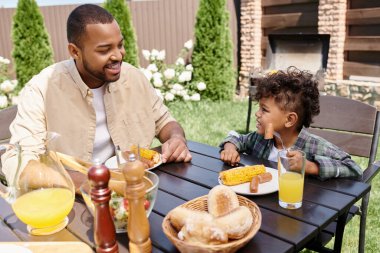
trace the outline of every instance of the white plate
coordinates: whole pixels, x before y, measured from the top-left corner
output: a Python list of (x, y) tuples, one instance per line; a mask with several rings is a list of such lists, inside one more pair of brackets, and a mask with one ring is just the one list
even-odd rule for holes
[[(112, 157), (107, 160), (106, 159), (105, 166), (108, 167), (110, 169), (117, 169), (118, 167), (116, 156), (112, 156)], [(162, 164), (162, 160), (161, 155), (160, 153), (160, 158), (158, 163), (157, 163), (152, 167), (151, 167), (146, 170), (151, 170), (157, 167)]]
[[(250, 182), (232, 186), (227, 186), (229, 187), (237, 193), (239, 194), (248, 195), (262, 195), (272, 193), (278, 191), (278, 171), (272, 168), (268, 167), (266, 167), (266, 171), (271, 173), (272, 175), (272, 180), (268, 182), (261, 184), (259, 184), (258, 191), (259, 192), (255, 193), (250, 192)], [(219, 178), (218, 179), (219, 184), (223, 184)]]

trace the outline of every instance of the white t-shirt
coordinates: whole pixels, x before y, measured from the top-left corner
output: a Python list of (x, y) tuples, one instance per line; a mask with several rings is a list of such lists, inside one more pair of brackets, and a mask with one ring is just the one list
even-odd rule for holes
[(91, 89), (93, 93), (93, 106), (96, 113), (96, 131), (95, 135), (92, 160), (99, 159), (100, 162), (103, 163), (114, 154), (114, 145), (111, 139), (107, 126), (107, 122), (105, 110), (104, 102), (103, 98), (105, 90), (105, 85), (102, 86), (95, 89)]
[(278, 162), (278, 156), (279, 150), (274, 146), (276, 145), (273, 145), (269, 156), (268, 159), (269, 161)]

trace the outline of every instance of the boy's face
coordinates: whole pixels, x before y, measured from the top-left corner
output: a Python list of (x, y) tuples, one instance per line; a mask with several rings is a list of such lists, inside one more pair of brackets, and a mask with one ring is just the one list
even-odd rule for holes
[(269, 97), (267, 98), (261, 98), (259, 102), (259, 108), (257, 112), (255, 113), (257, 124), (256, 122), (257, 133), (263, 135), (265, 134), (265, 130), (269, 123), (272, 123), (274, 131), (281, 132), (282, 129), (284, 129), (287, 118), (287, 112), (281, 109), (276, 103), (273, 97)]

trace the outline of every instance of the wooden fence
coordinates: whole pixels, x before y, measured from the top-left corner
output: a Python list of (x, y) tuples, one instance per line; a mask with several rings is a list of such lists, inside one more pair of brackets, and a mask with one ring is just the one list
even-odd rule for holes
[[(133, 24), (135, 28), (139, 51), (140, 63), (143, 67), (148, 63), (143, 58), (141, 52), (144, 49), (150, 50), (154, 48), (160, 50), (166, 50), (167, 63), (174, 63), (185, 42), (194, 38), (194, 32), (195, 18), (198, 7), (199, 0), (150, 0), (144, 1), (128, 2), (131, 12)], [(68, 58), (66, 32), (66, 21), (69, 14), (77, 5), (63, 5), (59, 6), (53, 6), (39, 7), (44, 17), (45, 25), (50, 36), (54, 52), (54, 57), (55, 61), (60, 61)], [(12, 48), (11, 37), (11, 29), (12, 17), (15, 11), (15, 8), (0, 8), (0, 55), (11, 60), (11, 52)], [(235, 66), (237, 62), (237, 38), (238, 40), (237, 20), (235, 4), (236, 1), (228, 0), (227, 8), (230, 12), (230, 25), (234, 48)]]
[[(147, 0), (145, 1), (128, 2), (130, 7), (137, 38), (141, 65), (145, 67), (147, 62), (142, 57), (141, 50), (146, 49), (150, 50), (154, 48), (159, 50), (166, 49), (167, 63), (173, 63), (181, 49), (186, 41), (193, 38), (196, 11), (200, 0)], [(368, 0), (348, 0), (347, 17), (347, 33), (345, 47), (344, 77), (352, 75), (380, 76), (380, 1)], [(263, 14), (262, 22), (263, 34), (263, 60), (264, 62), (267, 43), (267, 34), (272, 33), (302, 33), (307, 34), (318, 33), (318, 0), (262, 0)], [(66, 34), (66, 18), (76, 5), (67, 5), (65, 6), (57, 6), (41, 7), (47, 29), (50, 35), (54, 51), (55, 62), (68, 58)], [(12, 19), (15, 9), (6, 9), (0, 8), (0, 55), (11, 59), (12, 44), (10, 36)], [(234, 48), (235, 67), (239, 65), (239, 27), (240, 0), (228, 0), (228, 9), (230, 13), (230, 25)]]
[(348, 6), (346, 23), (347, 25), (347, 34), (345, 42), (345, 53), (344, 72), (347, 75), (354, 75), (375, 76), (380, 77), (380, 1), (366, 0), (351, 0)]

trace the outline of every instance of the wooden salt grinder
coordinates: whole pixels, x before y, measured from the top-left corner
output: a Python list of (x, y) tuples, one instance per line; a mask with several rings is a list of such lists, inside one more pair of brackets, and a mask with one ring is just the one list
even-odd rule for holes
[(94, 204), (95, 208), (94, 217), (94, 236), (96, 247), (96, 253), (118, 253), (118, 245), (116, 240), (115, 229), (114, 223), (110, 213), (109, 206), (109, 201), (111, 197), (111, 191), (108, 187), (108, 183), (110, 178), (110, 174), (109, 170), (98, 162), (95, 162), (95, 165), (89, 169), (88, 174), (88, 178), (90, 182), (91, 190), (91, 199)]
[(127, 228), (129, 240), (129, 251), (132, 253), (148, 253), (152, 251), (152, 247), (150, 237), (150, 230), (149, 223), (144, 206), (145, 186), (143, 179), (145, 172), (145, 167), (143, 163), (136, 158), (134, 154), (129, 154), (129, 160), (122, 169), (122, 171), (126, 181), (126, 188), (125, 195), (128, 200), (129, 206), (128, 224)]

